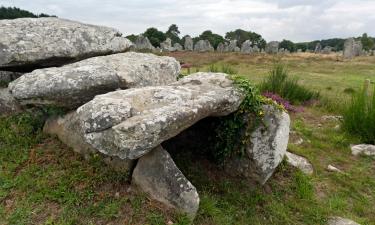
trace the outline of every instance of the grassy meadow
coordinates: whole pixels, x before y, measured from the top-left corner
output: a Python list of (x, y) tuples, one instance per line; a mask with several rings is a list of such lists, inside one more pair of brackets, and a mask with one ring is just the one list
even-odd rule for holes
[[(375, 225), (375, 158), (361, 156), (355, 157), (351, 155), (349, 144), (359, 144), (359, 139), (346, 133), (340, 129), (340, 121), (322, 119), (323, 115), (341, 115), (341, 107), (350, 99), (353, 92), (358, 92), (363, 85), (365, 79), (375, 80), (375, 57), (359, 57), (349, 62), (336, 55), (294, 54), (282, 56), (206, 53), (180, 52), (168, 54), (182, 62), (191, 64), (190, 73), (209, 70), (212, 65), (227, 65), (238, 74), (245, 76), (257, 85), (266, 77), (275, 62), (286, 64), (290, 74), (299, 78), (300, 83), (309, 88), (320, 92), (321, 98), (320, 102), (304, 107), (304, 112), (291, 113), (292, 123), (289, 151), (305, 157), (313, 164), (314, 172), (313, 176), (308, 176), (283, 162), (269, 181), (262, 187), (245, 180), (232, 178), (227, 175), (218, 167), (203, 159), (189, 160), (192, 156), (187, 153), (175, 158), (176, 163), (182, 171), (197, 188), (201, 199), (200, 209), (193, 225), (242, 225), (253, 224), (260, 225), (307, 224), (311, 225), (326, 224), (329, 216), (339, 216), (349, 218), (363, 225)], [(97, 159), (87, 161), (64, 145), (55, 138), (44, 135), (41, 131), (44, 114), (32, 111), (20, 115), (0, 118), (0, 225), (13, 224), (72, 224), (140, 224), (156, 225), (161, 224), (191, 224), (184, 215), (174, 213), (160, 204), (139, 193), (134, 193), (125, 176), (110, 170)], [(344, 172), (334, 173), (325, 170), (330, 163)], [(300, 137), (304, 140), (302, 144), (295, 144)], [(189, 69), (183, 69), (182, 73), (187, 74)]]

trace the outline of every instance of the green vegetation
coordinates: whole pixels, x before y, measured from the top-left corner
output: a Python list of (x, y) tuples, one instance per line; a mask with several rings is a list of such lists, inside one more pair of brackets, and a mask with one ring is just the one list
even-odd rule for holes
[(208, 40), (212, 46), (216, 49), (219, 44), (225, 42), (225, 40), (221, 35), (213, 33), (212, 31), (208, 30), (203, 32), (197, 37), (193, 38), (194, 42), (195, 43), (199, 41), (200, 40)]
[(144, 36), (148, 38), (151, 43), (154, 47), (160, 47), (160, 44), (164, 41), (166, 40), (166, 36), (163, 32), (158, 30), (159, 29), (153, 28), (148, 28), (143, 34)]
[(375, 144), (375, 95), (373, 91), (372, 94), (368, 94), (366, 89), (354, 94), (349, 104), (345, 104), (343, 112), (343, 127), (346, 131), (355, 136), (358, 136), (363, 142), (371, 144)]
[[(0, 9), (0, 20), (4, 19), (8, 19), (25, 18), (31, 18), (46, 17), (50, 17), (52, 16), (43, 13), (38, 15), (32, 13), (28, 11), (24, 10), (14, 7), (7, 7), (1, 6)], [(54, 15), (53, 17), (55, 17)]]
[(281, 64), (275, 64), (269, 75), (260, 85), (260, 90), (263, 92), (269, 92), (277, 94), (289, 101), (293, 104), (306, 102), (310, 100), (317, 99), (319, 98), (319, 93), (315, 91), (312, 91), (298, 83), (298, 79), (294, 78), (288, 78), (288, 72), (285, 66)]
[(246, 40), (250, 40), (251, 41), (253, 45), (258, 45), (259, 48), (264, 49), (266, 45), (266, 42), (261, 35), (251, 31), (246, 31), (241, 29), (237, 29), (234, 31), (226, 32), (225, 39), (230, 40), (237, 40), (238, 47), (241, 47), (242, 43), (246, 41)]

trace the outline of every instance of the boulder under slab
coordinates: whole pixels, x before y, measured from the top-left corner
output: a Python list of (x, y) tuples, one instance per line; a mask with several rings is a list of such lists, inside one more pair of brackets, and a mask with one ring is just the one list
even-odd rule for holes
[(132, 44), (129, 40), (122, 36), (120, 32), (112, 28), (85, 24), (69, 20), (50, 17), (46, 18), (23, 18), (8, 20), (0, 20), (0, 70), (6, 70), (13, 69), (13, 71), (30, 71), (36, 68), (55, 66), (60, 66), (70, 62), (75, 61), (94, 56), (103, 55), (121, 52), (124, 52), (130, 48)]
[(168, 206), (186, 214), (193, 218), (195, 217), (199, 207), (199, 196), (196, 189), (187, 179), (177, 167), (167, 151), (165, 151), (160, 145), (139, 159), (132, 175), (132, 184), (142, 191), (150, 195), (154, 199), (163, 203)]
[(9, 84), (9, 88), (12, 94), (21, 104), (25, 105), (29, 104), (34, 105), (51, 105), (74, 109), (93, 99), (96, 95), (103, 94), (120, 89), (148, 86), (165, 85), (176, 81), (180, 70), (180, 65), (174, 58), (168, 57), (161, 57), (151, 54), (129, 52), (105, 56), (96, 57), (60, 67), (55, 67), (36, 70), (30, 73), (25, 74)]
[(282, 161), (286, 152), (289, 139), (290, 119), (289, 115), (285, 112), (278, 109), (270, 105), (263, 106), (264, 116), (258, 126), (250, 135), (250, 140), (246, 146), (245, 155), (240, 157), (234, 157), (226, 162), (225, 169), (229, 175), (240, 176), (257, 180), (259, 183), (264, 184), (271, 176), (277, 167)]
[(233, 81), (229, 79), (227, 75), (222, 73), (197, 73), (188, 76), (176, 82), (166, 86), (144, 87), (117, 91), (102, 95), (97, 96), (91, 101), (77, 109), (84, 131), (85, 140), (102, 153), (111, 156), (116, 156), (122, 159), (136, 159), (144, 155), (159, 145), (164, 141), (173, 137), (202, 119), (211, 116), (225, 116), (237, 110), (243, 99), (243, 93), (233, 85)]
[(0, 88), (0, 115), (8, 115), (16, 113), (20, 111), (21, 111), (21, 107), (18, 103), (13, 97), (9, 91), (9, 89), (7, 88)]

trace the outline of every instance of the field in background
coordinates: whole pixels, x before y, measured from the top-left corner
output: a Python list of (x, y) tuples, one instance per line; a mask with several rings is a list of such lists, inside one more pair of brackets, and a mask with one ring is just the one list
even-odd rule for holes
[[(358, 142), (356, 138), (349, 136), (337, 128), (339, 121), (324, 120), (321, 116), (340, 114), (339, 108), (324, 106), (307, 106), (303, 112), (292, 114), (292, 128), (289, 151), (304, 156), (313, 164), (314, 172), (313, 176), (308, 176), (289, 166), (284, 162), (265, 186), (261, 187), (249, 183), (245, 180), (231, 178), (214, 165), (204, 160), (197, 160), (187, 153), (176, 157), (175, 161), (187, 177), (197, 188), (201, 198), (200, 208), (194, 225), (242, 225), (253, 224), (260, 225), (307, 224), (311, 225), (326, 224), (329, 216), (338, 216), (350, 218), (363, 225), (375, 225), (375, 160), (369, 157), (355, 157), (351, 155), (349, 145)], [(0, 140), (6, 140), (0, 143), (0, 224), (132, 224), (140, 224), (161, 225), (170, 222), (181, 225), (189, 223), (184, 216), (173, 214), (159, 204), (142, 195), (132, 193), (128, 182), (124, 181), (124, 175), (109, 171), (106, 166), (96, 160), (86, 161), (62, 144), (55, 138), (43, 136), (37, 128), (36, 114), (8, 119), (0, 118)], [(365, 57), (357, 58), (352, 61), (344, 61), (336, 55), (295, 54), (282, 56), (205, 53), (181, 52), (168, 54), (182, 62), (192, 64), (190, 72), (207, 71), (211, 64), (228, 65), (241, 74), (258, 84), (268, 73), (275, 61), (280, 61), (288, 66), (291, 75), (298, 76), (304, 85), (315, 90), (320, 90), (323, 97), (329, 99), (327, 104), (344, 104), (344, 100), (350, 97), (350, 93), (359, 89), (365, 79), (375, 80), (375, 57)], [(344, 171), (343, 173), (333, 173), (326, 170), (329, 163)], [(294, 144), (300, 138), (304, 139), (302, 144)], [(182, 73), (187, 74), (187, 68)]]

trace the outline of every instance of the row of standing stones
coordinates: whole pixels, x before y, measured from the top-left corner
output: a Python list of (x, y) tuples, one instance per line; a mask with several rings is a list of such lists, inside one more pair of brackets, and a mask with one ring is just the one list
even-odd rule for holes
[[(204, 137), (205, 133), (212, 133), (212, 122), (236, 112), (244, 98), (244, 94), (225, 73), (196, 73), (177, 80), (181, 68), (179, 62), (170, 57), (162, 57), (151, 54), (127, 52), (134, 45), (114, 29), (55, 18), (0, 20), (0, 70), (10, 83), (0, 90), (0, 113), (4, 115), (19, 112), (30, 106), (44, 107), (51, 106), (62, 107), (70, 111), (64, 115), (50, 118), (45, 123), (44, 132), (55, 135), (64, 143), (87, 158), (97, 154), (110, 166), (129, 175), (129, 180), (137, 189), (147, 193), (154, 199), (187, 214), (193, 218), (199, 207), (199, 195), (196, 189), (178, 168), (171, 157), (170, 152), (197, 148), (196, 143), (211, 145)], [(269, 105), (263, 105), (265, 114), (260, 124), (252, 131), (251, 135), (237, 138), (249, 138), (244, 157), (232, 156), (224, 167), (229, 175), (243, 177), (264, 184), (271, 176), (285, 155), (288, 143), (290, 119), (287, 113)], [(202, 124), (210, 124), (210, 129), (202, 129)]]
[[(164, 42), (161, 43), (160, 47), (155, 48), (151, 43), (148, 38), (141, 35), (139, 35), (136, 40), (133, 47), (134, 50), (157, 52), (191, 51), (202, 52), (211, 52), (215, 51), (214, 46), (213, 48), (208, 40), (200, 40), (194, 44), (193, 40), (190, 36), (186, 36), (184, 46), (178, 43), (172, 44), (171, 38), (167, 38)], [(288, 49), (280, 48), (280, 43), (276, 41), (272, 41), (268, 43), (264, 49), (260, 49), (256, 43), (253, 43), (249, 40), (247, 40), (241, 44), (241, 47), (238, 47), (237, 40), (232, 40), (228, 42), (221, 43), (217, 46), (216, 51), (221, 53), (226, 52), (240, 52), (246, 54), (257, 53), (264, 52), (269, 54), (286, 53), (290, 53)], [(342, 52), (344, 58), (349, 59), (359, 56), (370, 54), (369, 52), (366, 53), (363, 49), (361, 41), (357, 41), (353, 38), (350, 38), (345, 41), (344, 45), (344, 49)], [(318, 42), (315, 48), (314, 53), (329, 54), (333, 52), (333, 48), (328, 46), (322, 48), (321, 44)], [(297, 52), (303, 52), (300, 48)]]

